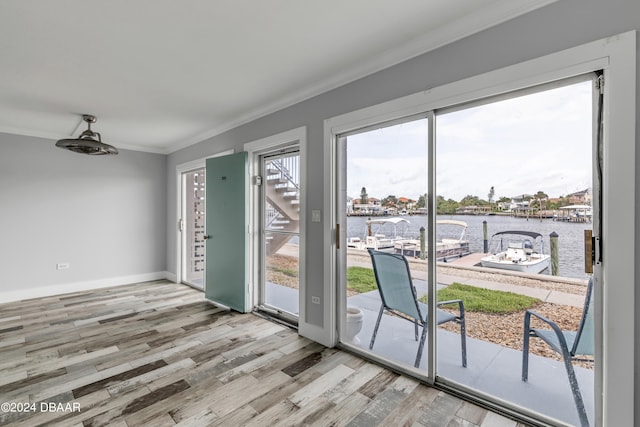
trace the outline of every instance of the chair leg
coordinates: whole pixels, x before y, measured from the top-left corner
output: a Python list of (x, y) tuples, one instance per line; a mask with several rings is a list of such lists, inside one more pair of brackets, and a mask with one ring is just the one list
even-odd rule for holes
[(415, 341), (418, 341), (418, 321), (416, 320), (414, 320), (414, 329)]
[(422, 332), (418, 348), (416, 359), (414, 365), (415, 368), (419, 368), (423, 351), (423, 349), (426, 339), (427, 329), (426, 324), (422, 326)]
[(372, 336), (369, 347), (370, 351), (372, 349), (375, 341), (378, 330), (379, 325), (383, 314), (384, 309), (384, 305), (381, 305), (381, 307), (378, 315), (377, 320)]
[(524, 326), (523, 346), (522, 355), (522, 368), (521, 377), (522, 381), (527, 382), (528, 380), (528, 374), (529, 352), (530, 328), (530, 318), (529, 313), (525, 313)]
[(523, 382), (527, 382), (528, 380), (528, 372), (529, 350), (529, 335), (525, 333), (522, 355), (522, 369), (521, 378)]
[(589, 423), (584, 403), (581, 394), (575, 373), (571, 358), (563, 358), (573, 396), (577, 409), (581, 427), (589, 427)]
[(467, 359), (466, 338), (466, 330), (465, 319), (463, 316), (460, 320), (460, 326), (461, 344), (462, 362), (462, 366), (466, 368), (467, 366)]

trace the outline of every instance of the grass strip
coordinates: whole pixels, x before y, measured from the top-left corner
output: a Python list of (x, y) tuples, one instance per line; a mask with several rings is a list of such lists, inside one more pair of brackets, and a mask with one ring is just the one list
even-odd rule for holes
[(348, 267), (347, 272), (347, 288), (359, 293), (365, 293), (373, 290), (377, 290), (377, 286), (373, 270), (370, 268), (358, 267), (352, 266), (354, 267)]
[[(466, 311), (475, 312), (506, 314), (521, 311), (532, 307), (541, 301), (539, 299), (511, 292), (492, 290), (471, 286), (456, 282), (438, 291), (437, 294), (438, 301), (462, 299)], [(377, 289), (374, 273), (371, 268), (357, 267), (354, 266), (347, 269), (347, 288), (359, 293), (364, 293)], [(426, 295), (419, 299), (426, 304), (427, 300)]]
[[(530, 308), (540, 301), (539, 299), (511, 292), (492, 290), (466, 285), (459, 283), (454, 283), (436, 292), (438, 301), (443, 301), (457, 299), (462, 299), (466, 311), (476, 312), (506, 314), (516, 312)], [(426, 295), (420, 299), (426, 303)]]

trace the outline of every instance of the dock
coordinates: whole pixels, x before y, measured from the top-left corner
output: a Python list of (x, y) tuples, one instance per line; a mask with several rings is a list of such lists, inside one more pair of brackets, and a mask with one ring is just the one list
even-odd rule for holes
[(474, 253), (455, 259), (449, 259), (446, 264), (458, 266), (463, 267), (471, 267), (480, 265), (481, 258), (488, 255), (483, 253)]

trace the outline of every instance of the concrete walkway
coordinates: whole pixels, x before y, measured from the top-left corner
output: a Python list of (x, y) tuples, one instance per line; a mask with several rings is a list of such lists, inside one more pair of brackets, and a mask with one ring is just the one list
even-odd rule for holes
[[(455, 267), (447, 269), (447, 274), (441, 273), (437, 274), (438, 285), (446, 286), (456, 282), (487, 289), (511, 292), (536, 298), (546, 302), (577, 307), (584, 307), (584, 295), (581, 295), (546, 289), (472, 278), (449, 273), (457, 267), (468, 271), (487, 272), (496, 273), (495, 269), (484, 269), (480, 267), (469, 266), (466, 258), (482, 254), (472, 254), (460, 259), (460, 264), (456, 261), (440, 264), (447, 267)], [(427, 277), (425, 266), (426, 261), (408, 259), (412, 273), (414, 279), (426, 281)], [(373, 268), (368, 254), (357, 254), (349, 253), (348, 265), (369, 268)], [(551, 276), (539, 275), (528, 275), (508, 272), (502, 274), (518, 277), (528, 277), (540, 280), (547, 280), (557, 282), (578, 283), (577, 279), (563, 279)]]

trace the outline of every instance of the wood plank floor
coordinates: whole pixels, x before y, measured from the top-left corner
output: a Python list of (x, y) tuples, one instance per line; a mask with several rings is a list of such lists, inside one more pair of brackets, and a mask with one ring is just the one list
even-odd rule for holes
[(0, 403), (0, 425), (129, 426), (147, 425), (230, 426), (302, 425), (317, 426), (518, 426), (515, 422), (339, 350), (329, 349), (299, 336), (295, 331), (251, 314), (244, 315), (222, 310), (204, 301), (202, 292), (163, 280), (0, 305)]

